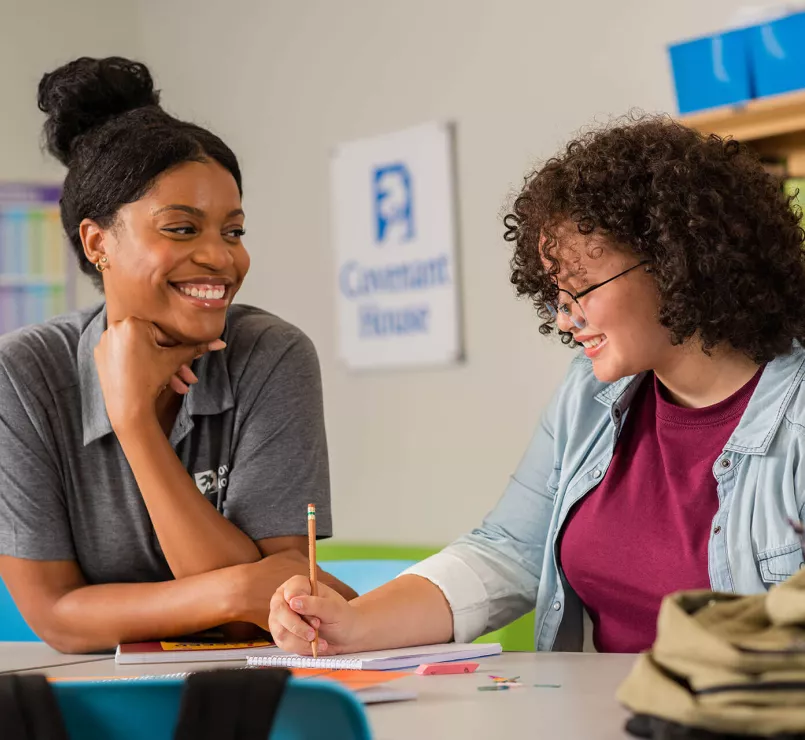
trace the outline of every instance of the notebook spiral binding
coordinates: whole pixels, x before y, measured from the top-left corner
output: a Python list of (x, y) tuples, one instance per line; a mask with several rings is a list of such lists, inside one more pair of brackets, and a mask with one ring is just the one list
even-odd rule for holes
[(360, 670), (363, 662), (359, 659), (325, 658), (315, 658), (302, 656), (270, 655), (268, 656), (250, 656), (247, 660), (247, 666), (298, 668), (315, 668), (335, 670)]
[(73, 680), (82, 683), (89, 683), (98, 684), (128, 682), (151, 682), (166, 679), (185, 679), (190, 676), (192, 672), (179, 672), (177, 673), (122, 676), (98, 677), (100, 678), (89, 677), (78, 677), (74, 679), (62, 679), (65, 680)]

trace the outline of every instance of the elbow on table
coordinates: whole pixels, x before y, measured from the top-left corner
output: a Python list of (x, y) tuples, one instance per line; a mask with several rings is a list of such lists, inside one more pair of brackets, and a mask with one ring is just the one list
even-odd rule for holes
[(116, 648), (119, 641), (111, 636), (83, 634), (79, 634), (63, 629), (59, 624), (51, 624), (47, 625), (37, 625), (33, 631), (48, 645), (59, 652), (66, 654), (84, 654), (110, 651)]

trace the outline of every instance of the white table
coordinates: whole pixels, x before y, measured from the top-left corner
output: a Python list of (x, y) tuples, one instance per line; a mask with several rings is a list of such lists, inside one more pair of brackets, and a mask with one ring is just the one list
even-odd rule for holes
[[(498, 657), (483, 659), (476, 674), (447, 676), (410, 676), (391, 682), (393, 687), (418, 692), (418, 700), (368, 706), (367, 711), (374, 738), (380, 740), (448, 738), (467, 739), (529, 738), (619, 740), (629, 737), (622, 729), (628, 714), (614, 699), (615, 691), (630, 669), (635, 659), (634, 655), (602, 655), (591, 653), (509, 653)], [(113, 659), (90, 656), (88, 662), (69, 664), (53, 664), (42, 671), (52, 676), (77, 677), (159, 674), (227, 667), (242, 667), (244, 662), (188, 663), (117, 666)], [(497, 692), (479, 692), (476, 687), (491, 684), (488, 674), (520, 677), (525, 687)], [(533, 684), (558, 684), (561, 688), (537, 688)], [(0, 665), (4, 648), (0, 644)]]
[[(403, 738), (485, 738), (496, 740), (503, 738), (542, 738), (554, 740), (620, 740), (629, 737), (622, 728), (629, 714), (614, 699), (617, 687), (626, 676), (635, 660), (634, 655), (601, 655), (590, 653), (509, 653), (496, 658), (483, 659), (477, 673), (464, 676), (424, 677), (413, 676), (394, 683), (419, 691), (419, 698), (413, 703), (369, 707), (369, 716), (374, 735), (380, 740)], [(490, 684), (489, 674), (511, 677), (519, 676), (525, 687), (499, 692), (479, 692), (476, 687)], [(561, 688), (536, 688), (533, 684), (558, 684)]]
[(45, 669), (58, 666), (84, 664), (91, 662), (103, 662), (107, 663), (114, 658), (109, 654), (85, 655), (71, 655), (60, 653), (41, 642), (0, 642), (0, 674), (20, 671)]

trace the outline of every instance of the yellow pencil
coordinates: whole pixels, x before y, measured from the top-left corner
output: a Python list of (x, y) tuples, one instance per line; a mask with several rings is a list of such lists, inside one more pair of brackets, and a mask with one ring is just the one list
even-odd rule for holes
[[(315, 504), (309, 504), (307, 509), (308, 531), (309, 559), (309, 568), (311, 591), (312, 596), (318, 596), (317, 581), (316, 552), (316, 511)], [(312, 644), (312, 653), (314, 658), (318, 658), (318, 629), (315, 629), (315, 635)]]

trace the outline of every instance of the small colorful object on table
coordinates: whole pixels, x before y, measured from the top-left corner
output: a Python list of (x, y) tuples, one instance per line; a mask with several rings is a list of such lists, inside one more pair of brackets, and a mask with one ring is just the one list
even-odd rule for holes
[(519, 682), (520, 676), (510, 678), (492, 675), (488, 676), (494, 683), (490, 686), (482, 686), (478, 687), (478, 691), (492, 691), (505, 690), (522, 687), (524, 684)]
[(416, 669), (415, 673), (419, 675), (438, 675), (459, 674), (474, 673), (480, 665), (478, 663), (468, 662), (454, 662), (452, 663), (430, 664), (422, 664)]

